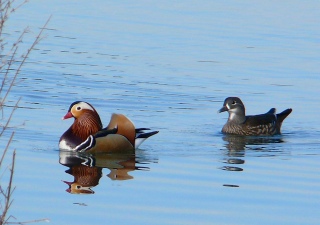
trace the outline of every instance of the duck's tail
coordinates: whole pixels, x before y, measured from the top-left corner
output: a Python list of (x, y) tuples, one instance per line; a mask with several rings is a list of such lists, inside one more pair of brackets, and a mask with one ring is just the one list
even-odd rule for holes
[(139, 129), (135, 129), (136, 133), (135, 144), (135, 148), (138, 148), (145, 140), (151, 136), (152, 136), (158, 133), (160, 131), (144, 132), (151, 129), (147, 128), (137, 128)]
[(288, 109), (287, 109), (282, 112), (278, 114), (277, 115), (277, 119), (281, 124), (287, 116), (292, 112), (292, 109), (290, 108)]
[(277, 127), (279, 131), (280, 131), (282, 123), (287, 116), (292, 112), (292, 109), (290, 108), (288, 109), (287, 109), (282, 112), (278, 114), (277, 115)]

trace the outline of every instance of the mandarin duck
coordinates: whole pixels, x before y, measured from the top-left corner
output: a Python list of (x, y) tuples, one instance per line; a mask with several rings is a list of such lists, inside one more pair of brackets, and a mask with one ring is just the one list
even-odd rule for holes
[(229, 97), (225, 99), (225, 100), (222, 108), (218, 111), (219, 113), (223, 112), (228, 111), (229, 115), (227, 122), (222, 129), (222, 133), (229, 134), (243, 135), (247, 136), (268, 135), (274, 135), (281, 134), (281, 127), (282, 123), (287, 116), (292, 112), (291, 108), (287, 109), (280, 113), (276, 115), (276, 109), (272, 108), (265, 114), (246, 116), (245, 111), (245, 107), (242, 101), (237, 97)]
[(158, 131), (144, 132), (150, 130), (147, 128), (142, 128), (136, 129), (133, 123), (125, 116), (121, 114), (112, 114), (110, 121), (107, 127), (103, 128), (100, 116), (92, 105), (86, 102), (80, 101), (76, 101), (71, 104), (67, 113), (62, 119), (74, 118), (74, 122), (66, 132), (60, 137), (59, 144), (59, 148), (65, 150), (70, 150), (80, 152), (88, 152), (92, 153), (101, 152), (121, 152), (134, 151), (134, 149), (139, 147), (147, 138), (159, 132)]
[(102, 168), (96, 167), (90, 167), (83, 165), (77, 165), (70, 167), (70, 169), (65, 171), (67, 173), (75, 177), (73, 182), (63, 181), (65, 183), (70, 186), (69, 187), (66, 191), (73, 194), (92, 194), (95, 192), (90, 188), (97, 186), (99, 183), (99, 181), (102, 176)]

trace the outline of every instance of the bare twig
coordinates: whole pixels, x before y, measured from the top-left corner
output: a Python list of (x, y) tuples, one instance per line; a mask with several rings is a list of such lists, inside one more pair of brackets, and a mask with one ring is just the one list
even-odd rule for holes
[(15, 187), (14, 189), (13, 184), (12, 186), (14, 172), (15, 160), (16, 151), (14, 150), (12, 157), (12, 165), (10, 171), (10, 176), (8, 185), (7, 189), (3, 194), (5, 198), (5, 202), (4, 207), (1, 218), (0, 224), (5, 224), (10, 217), (7, 219), (6, 220), (6, 216), (11, 205), (13, 201), (12, 199), (11, 201), (12, 192), (13, 194)]
[(0, 0), (0, 11), (1, 9), (0, 16), (0, 37), (2, 36), (3, 28), (6, 21), (8, 20), (10, 13), (12, 13), (14, 12), (23, 5), (27, 3), (29, 1), (27, 0), (26, 0), (21, 3), (13, 8), (12, 7), (12, 6), (15, 1), (16, 0), (5, 0), (7, 1)]
[(1, 133), (0, 131), (0, 135), (1, 137), (4, 132), (9, 126), (9, 124), (14, 113), (14, 112), (18, 107), (18, 105), (21, 99), (21, 96), (16, 103), (10, 114), (8, 119), (7, 119), (6, 123), (3, 127)]
[(22, 222), (7, 222), (7, 224), (15, 224), (22, 225), (31, 223), (42, 222), (50, 222), (50, 220), (46, 218), (45, 219), (41, 219), (28, 221)]
[(9, 148), (9, 146), (13, 138), (14, 134), (14, 132), (13, 132), (10, 137), (9, 141), (8, 141), (3, 153), (2, 152), (2, 156), (0, 160), (0, 168), (1, 168), (4, 157), (6, 154)]
[[(5, 102), (6, 99), (13, 86), (16, 79), (21, 70), (21, 69), (29, 55), (34, 48), (40, 41), (42, 38), (42, 36), (41, 36), (45, 28), (49, 22), (51, 18), (51, 16), (50, 16), (43, 27), (41, 29), (39, 33), (36, 37), (30, 48), (28, 49), (26, 53), (22, 58), (22, 60), (19, 65), (11, 81), (11, 84), (6, 92), (5, 96), (2, 98), (2, 102)], [(10, 70), (12, 63), (13, 62), (15, 61), (14, 58), (18, 49), (18, 47), (17, 45), (14, 49), (11, 60), (9, 61), (7, 70), (6, 71), (5, 77), (7, 77), (7, 74)], [(27, 31), (26, 28), (18, 40), (18, 43), (22, 40), (23, 36)]]
[[(20, 56), (17, 56), (20, 44), (22, 41), (25, 35), (29, 30), (28, 28), (24, 29), (18, 38), (9, 49), (7, 53), (2, 53), (7, 44), (2, 37), (4, 26), (10, 14), (14, 12), (29, 0), (25, 0), (13, 7), (13, 3), (17, 0), (0, 0), (0, 73), (3, 79), (0, 85), (0, 108), (3, 116), (3, 109), (8, 96), (16, 82), (18, 76), (22, 68), (34, 47), (43, 39), (43, 32), (49, 22), (51, 17), (47, 20), (45, 24), (40, 30), (34, 41), (24, 55)], [(1, 180), (2, 176), (0, 176), (0, 225), (9, 224), (25, 224), (39, 222), (49, 222), (49, 219), (41, 219), (22, 222), (12, 222), (8, 220), (16, 219), (13, 215), (8, 216), (8, 212), (13, 202), (12, 196), (15, 189), (13, 185), (13, 178), (15, 166), (15, 162), (16, 150), (14, 150), (12, 156), (11, 166), (9, 166), (9, 179), (8, 184), (4, 186)], [(0, 135), (1, 138), (5, 131), (9, 128), (9, 124), (12, 119), (14, 113), (21, 99), (20, 97), (15, 104), (4, 124), (1, 126)], [(0, 158), (0, 171), (3, 167), (3, 162), (14, 136), (14, 132), (13, 131)], [(6, 168), (3, 172), (7, 172)]]
[[(27, 27), (21, 34), (18, 39), (12, 46), (12, 48), (8, 51), (7, 55), (2, 58), (6, 58), (5, 59), (9, 58), (7, 62), (3, 62), (3, 66), (7, 65), (6, 72), (5, 70), (4, 77), (0, 90), (0, 94), (1, 93), (8, 79), (8, 74), (10, 73), (11, 69), (13, 63), (16, 62), (14, 56), (15, 58), (18, 49), (19, 43), (21, 43), (24, 36), (27, 32)], [(18, 74), (16, 71), (9, 85), (10, 90), (7, 90), (6, 95), (7, 96), (11, 89)], [(3, 103), (5, 100), (5, 98), (3, 98), (2, 101)], [(10, 56), (11, 54), (11, 58)]]

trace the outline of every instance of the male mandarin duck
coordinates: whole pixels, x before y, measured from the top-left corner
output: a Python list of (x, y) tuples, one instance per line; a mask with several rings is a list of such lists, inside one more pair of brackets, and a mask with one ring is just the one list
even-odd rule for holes
[(70, 182), (66, 181), (62, 181), (65, 183), (70, 186), (69, 187), (66, 191), (73, 194), (92, 194), (95, 192), (90, 188), (97, 186), (99, 183), (99, 181), (102, 176), (102, 168), (96, 167), (95, 166), (91, 167), (80, 164), (81, 165), (76, 165), (71, 167), (67, 170), (65, 172), (73, 176), (74, 176), (74, 181)]
[(74, 118), (74, 122), (66, 132), (61, 137), (59, 141), (59, 149), (70, 150), (80, 152), (88, 152), (92, 153), (101, 152), (122, 152), (133, 151), (144, 141), (149, 137), (159, 132), (157, 131), (149, 132), (145, 133), (144, 131), (149, 130), (148, 128), (135, 129), (134, 124), (125, 116), (121, 114), (112, 114), (110, 121), (107, 127), (103, 128), (100, 116), (92, 105), (86, 102), (80, 101), (76, 101), (71, 104), (67, 113), (62, 119)]
[(272, 135), (281, 134), (281, 127), (282, 123), (287, 116), (292, 112), (291, 108), (287, 109), (277, 115), (275, 108), (270, 109), (267, 113), (258, 115), (246, 116), (245, 112), (245, 108), (243, 102), (237, 97), (229, 97), (225, 99), (225, 100), (222, 108), (218, 111), (219, 113), (223, 112), (228, 111), (229, 117), (227, 122), (222, 129), (222, 133), (229, 134), (243, 135), (247, 136), (268, 135)]

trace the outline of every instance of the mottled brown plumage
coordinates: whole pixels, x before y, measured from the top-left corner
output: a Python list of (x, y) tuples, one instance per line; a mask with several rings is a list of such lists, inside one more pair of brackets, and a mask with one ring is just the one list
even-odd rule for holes
[(281, 127), (282, 123), (287, 116), (292, 112), (291, 108), (287, 109), (277, 115), (275, 108), (270, 109), (267, 113), (258, 115), (246, 116), (245, 113), (245, 109), (244, 105), (241, 100), (237, 97), (229, 97), (225, 99), (225, 100), (222, 108), (217, 112), (228, 111), (229, 117), (227, 122), (222, 129), (222, 133), (252, 136), (259, 135), (272, 135), (281, 134)]

